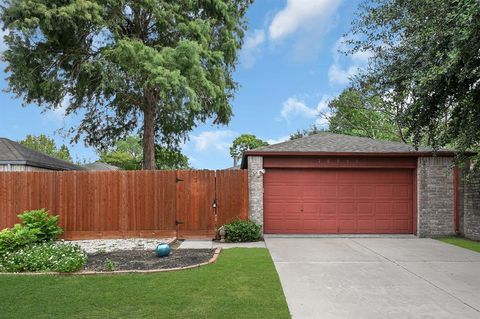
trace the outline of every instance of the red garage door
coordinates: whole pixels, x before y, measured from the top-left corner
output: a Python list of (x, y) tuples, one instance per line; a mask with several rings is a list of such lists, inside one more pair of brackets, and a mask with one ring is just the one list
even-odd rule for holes
[(413, 232), (413, 175), (411, 169), (268, 169), (264, 177), (264, 233), (321, 234), (339, 233), (344, 234), (405, 234)]

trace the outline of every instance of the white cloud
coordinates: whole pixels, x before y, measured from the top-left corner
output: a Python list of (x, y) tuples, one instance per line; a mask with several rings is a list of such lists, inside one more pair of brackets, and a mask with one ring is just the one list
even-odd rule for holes
[(276, 144), (287, 141), (288, 139), (289, 141), (289, 136), (283, 136), (281, 137), (280, 137), (276, 139), (266, 139), (266, 142), (271, 145)]
[(334, 13), (341, 1), (342, 0), (288, 0), (286, 7), (275, 15), (269, 27), (269, 34), (272, 39), (281, 39), (295, 32), (300, 29), (311, 29), (316, 27), (323, 21), (328, 20), (333, 13)]
[(70, 104), (71, 97), (72, 96), (68, 95), (64, 97), (64, 98), (60, 105), (54, 108), (50, 109), (46, 111), (46, 115), (49, 119), (59, 123), (64, 121), (66, 117), (66, 111)]
[(346, 85), (350, 82), (350, 79), (358, 73), (360, 69), (357, 65), (352, 65), (345, 69), (340, 66), (339, 63), (335, 63), (330, 66), (328, 73), (329, 81), (331, 84)]
[(328, 110), (328, 102), (330, 98), (329, 96), (323, 96), (319, 102), (316, 106), (312, 107), (307, 106), (304, 102), (295, 97), (288, 98), (283, 104), (280, 114), (282, 118), (289, 122), (293, 118), (298, 117), (309, 118), (322, 117), (322, 114)]
[(240, 54), (242, 62), (245, 67), (249, 68), (253, 67), (256, 58), (260, 52), (260, 46), (264, 43), (266, 38), (264, 29), (256, 29), (250, 34), (246, 38)]
[(333, 58), (334, 62), (330, 67), (328, 71), (328, 75), (330, 84), (337, 85), (347, 85), (350, 81), (351, 78), (358, 74), (361, 69), (366, 66), (369, 60), (372, 56), (372, 52), (366, 51), (356, 52), (348, 56), (343, 57), (341, 52), (345, 52), (347, 48), (345, 44), (345, 37), (340, 37), (336, 42), (332, 50)]
[(217, 130), (215, 131), (204, 131), (197, 135), (193, 135), (190, 137), (192, 142), (194, 143), (195, 150), (199, 152), (214, 151), (219, 151), (225, 153), (227, 152), (235, 136), (238, 135), (236, 132), (229, 130)]

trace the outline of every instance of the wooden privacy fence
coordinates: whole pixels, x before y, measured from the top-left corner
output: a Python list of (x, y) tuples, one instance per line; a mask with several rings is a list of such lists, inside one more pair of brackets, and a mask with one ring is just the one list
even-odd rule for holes
[(17, 215), (26, 210), (45, 208), (52, 213), (60, 216), (60, 224), (65, 232), (63, 237), (69, 239), (131, 237), (158, 237), (177, 236), (178, 238), (213, 237), (217, 227), (236, 218), (247, 219), (248, 203), (247, 174), (246, 170), (226, 170), (222, 171), (193, 170), (189, 171), (124, 171), (90, 172), (75, 171), (65, 172), (0, 172), (0, 230), (19, 222)]

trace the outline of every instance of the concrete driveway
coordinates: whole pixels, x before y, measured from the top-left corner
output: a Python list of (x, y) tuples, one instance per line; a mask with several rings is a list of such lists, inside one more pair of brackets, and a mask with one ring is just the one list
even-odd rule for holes
[(266, 238), (267, 247), (271, 254), (280, 277), (292, 318), (356, 318), (436, 318), (480, 318), (480, 254), (431, 239), (419, 239), (413, 238)]

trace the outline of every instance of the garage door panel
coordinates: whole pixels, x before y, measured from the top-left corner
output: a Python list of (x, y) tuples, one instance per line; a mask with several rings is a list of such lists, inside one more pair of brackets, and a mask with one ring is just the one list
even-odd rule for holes
[(413, 233), (413, 175), (411, 169), (268, 169), (264, 178), (264, 223), (265, 233), (399, 233)]
[(375, 197), (375, 190), (374, 186), (368, 185), (358, 185), (356, 188), (356, 197), (363, 197), (370, 198)]
[(321, 185), (317, 186), (313, 185), (312, 186), (304, 185), (304, 198), (307, 199), (310, 197), (314, 199), (316, 199), (320, 196), (323, 198), (336, 198), (337, 194), (337, 187), (334, 185)]
[(393, 197), (398, 198), (411, 198), (411, 186), (409, 185), (396, 185), (394, 186), (393, 187)]
[(375, 224), (372, 223), (371, 220), (358, 220), (357, 223), (357, 230), (360, 232), (367, 233), (371, 233), (375, 231)]
[(343, 233), (355, 233), (356, 231), (356, 221), (352, 219), (339, 219), (338, 222), (338, 232)]
[(297, 185), (273, 184), (268, 187), (268, 196), (274, 197), (289, 198), (293, 198), (295, 199), (301, 197), (303, 194), (303, 185)]
[(375, 214), (379, 215), (383, 214), (390, 215), (392, 211), (392, 203), (390, 202), (375, 202)]
[(380, 198), (392, 198), (393, 196), (393, 187), (389, 185), (376, 185), (375, 188), (375, 197)]
[(392, 220), (390, 219), (379, 219), (375, 220), (375, 229), (379, 232), (393, 232), (395, 231), (393, 225), (394, 224)]
[(356, 204), (356, 211), (359, 215), (361, 214), (365, 215), (366, 214), (370, 215), (374, 215), (375, 209), (375, 204), (370, 202), (361, 202)]
[(337, 187), (338, 191), (338, 195), (337, 198), (354, 198), (355, 196), (355, 186), (353, 185), (347, 185), (343, 184), (345, 185), (338, 185)]

